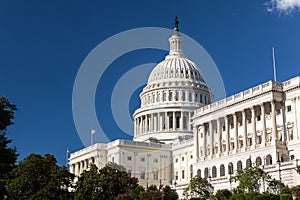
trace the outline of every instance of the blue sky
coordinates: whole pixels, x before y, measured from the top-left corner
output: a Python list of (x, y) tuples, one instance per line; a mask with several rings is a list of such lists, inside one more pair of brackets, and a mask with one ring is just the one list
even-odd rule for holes
[[(276, 1), (259, 0), (255, 1), (249, 0), (230, 0), (224, 1), (218, 0), (182, 1), (60, 1), (0, 1), (0, 95), (4, 95), (19, 108), (14, 119), (15, 124), (9, 128), (8, 137), (13, 140), (13, 145), (16, 146), (21, 159), (27, 156), (32, 152), (43, 154), (50, 153), (54, 154), (58, 160), (59, 164), (65, 164), (65, 156), (67, 147), (72, 151), (80, 149), (83, 145), (78, 135), (73, 121), (72, 110), (72, 91), (77, 72), (86, 56), (100, 43), (106, 39), (116, 34), (129, 29), (143, 27), (154, 27), (173, 28), (173, 22), (175, 15), (179, 17), (181, 31), (194, 39), (203, 46), (213, 59), (221, 74), (226, 88), (227, 96), (236, 93), (266, 81), (273, 79), (271, 47), (275, 46), (277, 70), (277, 80), (282, 81), (300, 75), (300, 22), (299, 1), (295, 0), (295, 7), (276, 4)], [(122, 66), (127, 70), (139, 64), (152, 62), (157, 63), (164, 58), (166, 52), (154, 50), (132, 52), (121, 57), (108, 70), (105, 77), (108, 81), (122, 72)], [(97, 114), (107, 130), (110, 139), (122, 138), (131, 139), (121, 132), (111, 117), (111, 111), (103, 109), (102, 98), (106, 91), (97, 91), (96, 98)], [(131, 113), (138, 105), (138, 90), (132, 98), (129, 108)], [(115, 82), (107, 82), (108, 89)]]

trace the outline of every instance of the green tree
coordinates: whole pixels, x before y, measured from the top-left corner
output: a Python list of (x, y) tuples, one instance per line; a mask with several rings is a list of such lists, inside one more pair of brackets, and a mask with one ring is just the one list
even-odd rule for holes
[(232, 192), (230, 190), (226, 189), (221, 189), (223, 190), (218, 190), (215, 195), (214, 194), (215, 199), (220, 200), (227, 200), (232, 196)]
[(238, 181), (239, 183), (236, 189), (235, 190), (236, 192), (241, 193), (254, 192), (259, 191), (259, 184), (263, 181), (267, 182), (267, 184), (270, 180), (270, 176), (265, 173), (261, 168), (255, 166), (251, 166), (251, 167), (244, 168), (243, 170), (238, 170), (236, 175), (231, 177), (231, 181), (232, 180), (236, 182)]
[(163, 187), (162, 192), (163, 193), (162, 196), (163, 198), (161, 199), (166, 200), (176, 200), (178, 199), (178, 195), (176, 191), (177, 190), (171, 189), (171, 187), (167, 185), (168, 186)]
[(115, 199), (118, 195), (126, 193), (131, 192), (138, 186), (137, 182), (139, 181), (135, 178), (132, 178), (126, 173), (124, 168), (114, 163), (110, 163), (99, 170), (95, 165), (91, 165), (89, 170), (84, 171), (79, 178), (76, 184), (76, 188), (75, 197), (76, 200), (87, 199)]
[(158, 189), (156, 185), (150, 185), (147, 190), (140, 192), (139, 196), (139, 200), (161, 200), (162, 198), (162, 192)]
[(12, 142), (6, 137), (6, 133), (7, 127), (13, 124), (14, 112), (17, 110), (15, 105), (10, 103), (9, 100), (4, 97), (0, 97), (0, 156), (0, 199), (4, 199), (7, 195), (7, 189), (8, 179), (11, 178), (11, 173), (14, 166), (16, 162), (17, 158), (16, 148), (7, 146)]
[(26, 199), (39, 200), (37, 199), (49, 200), (72, 199), (72, 193), (68, 191), (72, 187), (71, 183), (74, 177), (74, 175), (68, 172), (67, 168), (64, 166), (61, 167), (56, 164), (56, 160), (54, 156), (49, 154), (42, 156), (38, 154), (31, 154), (26, 158), (19, 163), (13, 170), (13, 177), (9, 184), (8, 191), (9, 195), (9, 199)]
[(16, 105), (10, 103), (8, 99), (6, 97), (2, 96), (1, 98), (0, 96), (0, 131), (3, 131), (7, 129), (7, 127), (13, 124), (14, 112), (17, 110)]
[(268, 181), (268, 189), (267, 187), (268, 192), (278, 194), (280, 193), (282, 189), (285, 185), (279, 180), (277, 180), (273, 178), (272, 180)]
[(284, 187), (281, 191), (282, 194), (288, 194), (292, 195), (295, 199), (300, 199), (300, 185), (295, 186), (290, 188), (288, 187)]
[(185, 196), (188, 198), (196, 197), (202, 199), (208, 199), (213, 191), (213, 187), (208, 181), (206, 178), (203, 178), (199, 176), (194, 176), (190, 181), (188, 188), (186, 188), (184, 192), (184, 196)]

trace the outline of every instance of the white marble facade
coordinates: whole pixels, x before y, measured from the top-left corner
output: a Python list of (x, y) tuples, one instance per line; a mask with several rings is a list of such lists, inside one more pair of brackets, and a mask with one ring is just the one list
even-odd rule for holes
[[(183, 191), (193, 176), (198, 175), (208, 178), (216, 190), (225, 188), (229, 189), (235, 187), (237, 183), (230, 183), (229, 178), (238, 170), (254, 164), (261, 167), (273, 177), (281, 180), (289, 186), (300, 184), (300, 178), (295, 169), (300, 158), (300, 76), (296, 77), (284, 82), (269, 81), (219, 101), (212, 103), (213, 95), (206, 83), (203, 75), (195, 63), (187, 59), (182, 50), (182, 39), (176, 26), (172, 36), (169, 40), (170, 44), (170, 51), (164, 60), (155, 67), (149, 77), (147, 85), (140, 94), (141, 106), (134, 114), (134, 136), (133, 141), (123, 140), (118, 140), (105, 144), (98, 143), (75, 152), (71, 154), (69, 161), (70, 171), (78, 176), (89, 167), (89, 163), (94, 163), (100, 168), (110, 161), (124, 166), (130, 175), (139, 179), (139, 183), (145, 187), (152, 184), (161, 185), (172, 185), (181, 196)], [(266, 186), (262, 182), (261, 191), (266, 190)]]

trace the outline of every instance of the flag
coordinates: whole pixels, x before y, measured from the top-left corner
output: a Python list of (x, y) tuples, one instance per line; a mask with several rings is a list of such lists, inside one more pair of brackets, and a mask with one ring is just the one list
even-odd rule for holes
[(96, 133), (96, 130), (95, 129), (91, 129), (91, 133), (92, 135)]

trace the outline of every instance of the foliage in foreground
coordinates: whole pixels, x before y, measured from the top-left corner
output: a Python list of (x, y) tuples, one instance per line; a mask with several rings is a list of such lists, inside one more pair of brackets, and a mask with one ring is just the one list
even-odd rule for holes
[(18, 154), (16, 152), (16, 148), (7, 146), (12, 142), (7, 138), (6, 133), (7, 127), (13, 124), (14, 113), (17, 109), (15, 105), (10, 103), (9, 100), (8, 100), (4, 96), (0, 97), (0, 199), (4, 199), (7, 195), (7, 191), (8, 181), (11, 177), (11, 173), (17, 159)]
[(99, 170), (96, 165), (91, 165), (89, 170), (83, 172), (79, 178), (76, 187), (76, 191), (75, 198), (76, 200), (87, 199), (114, 199), (120, 194), (128, 193), (135, 189), (138, 185), (137, 182), (138, 182), (137, 178), (133, 178), (128, 176), (123, 167), (117, 165), (113, 163), (109, 163), (109, 164)]
[(32, 154), (26, 158), (19, 163), (13, 170), (13, 178), (10, 180), (8, 189), (9, 199), (72, 199), (72, 193), (67, 190), (72, 186), (71, 183), (74, 177), (68, 170), (65, 166), (61, 166), (61, 167), (56, 164), (56, 160), (53, 155), (47, 154), (44, 156), (37, 154)]
[(213, 189), (212, 185), (210, 184), (206, 178), (203, 178), (199, 176), (194, 176), (190, 181), (189, 186), (185, 189), (184, 194), (185, 197), (189, 199), (194, 198), (207, 199), (210, 197), (210, 193), (212, 193)]

